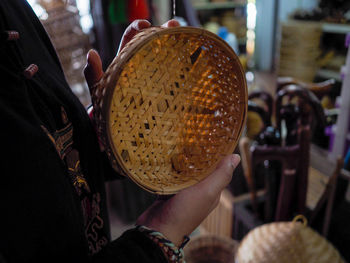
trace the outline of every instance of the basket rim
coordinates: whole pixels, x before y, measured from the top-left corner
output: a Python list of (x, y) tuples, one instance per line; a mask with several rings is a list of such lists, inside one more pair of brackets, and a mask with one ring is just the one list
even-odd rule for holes
[[(247, 85), (243, 68), (238, 57), (231, 47), (221, 38), (215, 34), (204, 29), (195, 27), (186, 26), (184, 27), (173, 27), (169, 28), (157, 27), (153, 27), (141, 30), (139, 34), (146, 31), (155, 30), (140, 40), (134, 42), (128, 47), (131, 51), (122, 52), (117, 55), (107, 69), (106, 73), (112, 69), (114, 70), (113, 74), (108, 76), (110, 78), (105, 87), (106, 92), (102, 99), (104, 103), (101, 111), (106, 120), (104, 130), (107, 141), (112, 142), (112, 136), (109, 128), (108, 127), (110, 120), (110, 115), (109, 111), (112, 101), (113, 94), (118, 80), (123, 70), (123, 66), (146, 44), (154, 39), (158, 38), (163, 35), (185, 33), (190, 34), (197, 33), (200, 37), (204, 35), (220, 43), (221, 47), (234, 58), (234, 61), (230, 63), (235, 63), (240, 73), (239, 75), (244, 91), (244, 106), (242, 120), (239, 126), (239, 129), (236, 141), (232, 145), (229, 152), (233, 153), (243, 132), (246, 121), (247, 113), (247, 104), (248, 94)], [(190, 180), (180, 185), (169, 186), (165, 188), (157, 186), (149, 182), (144, 181), (141, 183), (138, 177), (133, 175), (125, 165), (114, 144), (110, 143), (107, 143), (118, 163), (126, 175), (140, 187), (149, 192), (162, 195), (174, 194), (202, 180), (215, 170), (218, 162), (220, 162), (222, 158), (218, 160), (216, 164), (206, 171), (206, 175), (196, 180)], [(105, 74), (99, 83), (105, 82), (105, 78), (107, 74)]]
[(185, 260), (187, 255), (188, 258), (192, 256), (196, 257), (196, 252), (201, 249), (206, 248), (215, 247), (219, 247), (226, 252), (228, 253), (226, 254), (232, 254), (235, 258), (240, 245), (239, 241), (232, 238), (232, 237), (220, 235), (212, 233), (208, 233), (206, 234), (201, 234), (192, 238), (192, 239), (184, 249), (185, 253)]

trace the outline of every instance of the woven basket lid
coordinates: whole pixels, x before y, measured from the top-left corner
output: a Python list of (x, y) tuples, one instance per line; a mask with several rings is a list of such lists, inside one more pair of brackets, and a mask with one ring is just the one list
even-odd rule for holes
[(92, 92), (95, 118), (100, 136), (107, 146), (106, 151), (115, 169), (120, 173), (129, 177), (144, 189), (157, 194), (173, 194), (200, 181), (212, 172), (222, 157), (233, 152), (243, 128), (247, 110), (247, 90), (244, 72), (237, 56), (227, 43), (213, 33), (202, 29), (189, 27), (164, 28), (152, 27), (141, 32), (132, 39), (110, 65), (102, 79)]
[(186, 245), (185, 250), (185, 257), (186, 263), (235, 263), (235, 254), (238, 248), (239, 244), (238, 242), (228, 237), (225, 237), (212, 234), (208, 234), (204, 235), (201, 235), (194, 238)]
[(237, 252), (236, 263), (279, 263), (281, 262), (286, 263), (331, 263), (344, 263), (344, 261), (337, 250), (323, 237), (309, 227), (302, 223), (297, 221), (291, 222), (277, 222), (263, 225), (254, 229), (247, 234), (241, 242)]

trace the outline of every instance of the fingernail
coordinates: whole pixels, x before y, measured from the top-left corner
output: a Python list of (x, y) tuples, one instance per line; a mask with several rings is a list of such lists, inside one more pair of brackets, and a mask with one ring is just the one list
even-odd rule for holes
[(87, 54), (87, 64), (90, 64), (91, 61), (90, 61), (92, 54), (93, 53), (97, 53), (97, 51), (93, 49), (90, 49)]
[(137, 31), (138, 29), (138, 31), (151, 26), (151, 23), (147, 20), (139, 20), (137, 21), (139, 22), (135, 23), (135, 27), (134, 27)]
[(87, 54), (87, 64), (90, 64), (91, 60), (91, 57), (92, 49), (90, 49)]
[(241, 160), (240, 155), (236, 154), (233, 154), (232, 156), (231, 163), (234, 168), (236, 168), (240, 162)]
[(179, 23), (176, 19), (172, 19), (168, 21), (167, 25), (169, 26), (170, 23), (172, 26), (179, 25)]
[(92, 49), (90, 49), (87, 53), (86, 57), (87, 61), (88, 64), (89, 62), (90, 53)]

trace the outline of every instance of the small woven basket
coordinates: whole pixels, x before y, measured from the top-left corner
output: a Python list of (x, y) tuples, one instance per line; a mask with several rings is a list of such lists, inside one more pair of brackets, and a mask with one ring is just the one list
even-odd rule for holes
[(235, 263), (235, 254), (238, 248), (239, 244), (238, 242), (230, 238), (216, 235), (204, 235), (193, 238), (185, 248), (185, 257), (186, 263)]
[(295, 221), (291, 222), (279, 222), (267, 224), (258, 227), (249, 232), (245, 238), (241, 242), (237, 252), (236, 261), (238, 263), (293, 263), (297, 262), (304, 263), (345, 263), (336, 249), (323, 237), (309, 227), (307, 227), (305, 222), (303, 223)]
[(120, 173), (129, 177), (139, 185), (148, 191), (159, 194), (173, 194), (200, 181), (213, 171), (223, 156), (233, 152), (243, 128), (247, 109), (247, 90), (244, 72), (237, 56), (224, 40), (203, 29), (188, 27), (165, 28), (153, 27), (142, 31), (130, 41), (110, 65), (101, 81), (96, 85), (92, 92), (95, 120), (97, 124), (99, 136), (107, 147), (106, 152), (114, 168)]

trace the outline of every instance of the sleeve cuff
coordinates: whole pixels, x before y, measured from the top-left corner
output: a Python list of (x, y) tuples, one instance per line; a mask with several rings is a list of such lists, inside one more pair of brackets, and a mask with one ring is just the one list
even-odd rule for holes
[(155, 243), (146, 235), (135, 228), (127, 231), (119, 238), (111, 242), (108, 246), (101, 250), (101, 252), (94, 256), (94, 262), (124, 262), (161, 263), (167, 263), (168, 261), (163, 252), (161, 248)]

